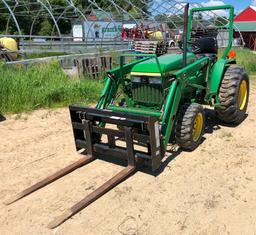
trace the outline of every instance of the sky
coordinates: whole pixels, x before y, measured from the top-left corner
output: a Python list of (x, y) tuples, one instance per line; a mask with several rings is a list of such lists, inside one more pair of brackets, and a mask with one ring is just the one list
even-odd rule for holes
[(252, 5), (256, 6), (256, 0), (188, 0), (188, 2), (197, 2), (203, 4), (205, 6), (221, 5), (226, 4), (230, 4), (234, 6), (235, 8), (236, 14), (240, 12), (250, 5)]

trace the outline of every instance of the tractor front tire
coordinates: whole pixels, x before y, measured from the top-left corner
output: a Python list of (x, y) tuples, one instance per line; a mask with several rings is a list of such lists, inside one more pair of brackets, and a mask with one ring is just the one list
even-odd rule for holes
[(191, 151), (198, 147), (201, 142), (203, 134), (204, 134), (205, 122), (205, 114), (204, 109), (202, 105), (195, 103), (189, 104), (185, 103), (181, 108), (178, 113), (177, 120), (175, 128), (175, 136), (176, 142), (179, 146), (185, 150)]
[(249, 78), (245, 70), (242, 66), (238, 65), (230, 65), (225, 72), (219, 91), (220, 107), (215, 109), (218, 117), (222, 122), (229, 124), (240, 124), (244, 120), (248, 104), (249, 96)]

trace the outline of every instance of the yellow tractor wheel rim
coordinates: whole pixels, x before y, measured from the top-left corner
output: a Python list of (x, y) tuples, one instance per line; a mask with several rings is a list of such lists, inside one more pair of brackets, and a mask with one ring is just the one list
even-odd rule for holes
[(238, 100), (238, 105), (240, 110), (243, 110), (245, 107), (247, 99), (247, 84), (245, 80), (243, 80), (240, 85), (239, 89)]
[(199, 138), (201, 134), (203, 125), (203, 117), (202, 113), (198, 113), (194, 121), (192, 136), (194, 142), (195, 140), (195, 142), (198, 141)]

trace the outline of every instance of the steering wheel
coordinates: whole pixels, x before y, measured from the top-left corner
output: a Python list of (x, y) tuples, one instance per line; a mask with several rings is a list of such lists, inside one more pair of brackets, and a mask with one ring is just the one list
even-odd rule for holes
[[(186, 42), (190, 45), (190, 49), (189, 51), (193, 53), (200, 53), (201, 49), (198, 43), (196, 42), (190, 41)], [(183, 43), (181, 40), (178, 44), (179, 47), (182, 51), (183, 49)]]

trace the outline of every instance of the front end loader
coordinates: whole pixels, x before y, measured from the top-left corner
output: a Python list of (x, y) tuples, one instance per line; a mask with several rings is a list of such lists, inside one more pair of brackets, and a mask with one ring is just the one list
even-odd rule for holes
[[(218, 117), (222, 122), (238, 124), (244, 119), (247, 107), (249, 95), (249, 78), (244, 68), (236, 64), (235, 57), (229, 56), (232, 45), (234, 8), (229, 5), (191, 9), (189, 14), (188, 4), (185, 8), (183, 43), (180, 45), (182, 53), (164, 55), (159, 57), (155, 55), (141, 54), (121, 55), (120, 60), (120, 67), (108, 71), (105, 80), (106, 84), (95, 108), (74, 105), (69, 106), (76, 148), (79, 152), (86, 155), (77, 162), (23, 191), (5, 203), (9, 204), (21, 198), (81, 166), (86, 164), (97, 158), (116, 162), (117, 157), (128, 166), (119, 173), (52, 222), (49, 227), (54, 228), (94, 201), (126, 178), (135, 173), (138, 169), (147, 168), (155, 172), (161, 165), (169, 144), (176, 144), (185, 150), (192, 151), (201, 143), (205, 125), (205, 118), (204, 105), (208, 105), (214, 108)], [(191, 33), (194, 12), (215, 11), (216, 10), (229, 10), (229, 24), (225, 27), (229, 28), (229, 36), (228, 45), (222, 56), (218, 57), (218, 48), (216, 38), (207, 36), (192, 40)], [(131, 63), (125, 63), (127, 59), (135, 58)]]

